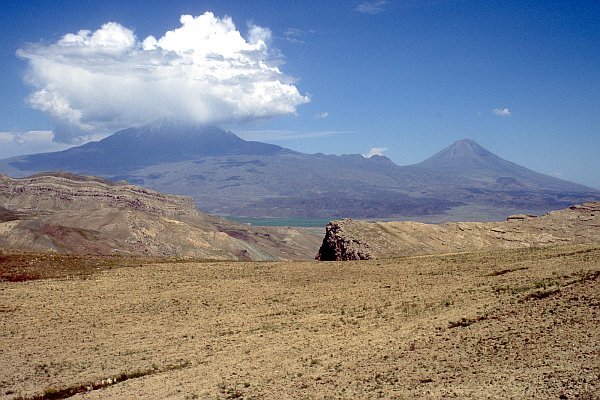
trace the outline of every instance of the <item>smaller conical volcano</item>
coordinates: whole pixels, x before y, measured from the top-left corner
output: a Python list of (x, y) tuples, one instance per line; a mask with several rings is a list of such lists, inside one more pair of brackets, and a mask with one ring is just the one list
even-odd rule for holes
[(473, 166), (478, 164), (481, 166), (493, 166), (504, 165), (509, 162), (500, 158), (484, 148), (472, 139), (464, 139), (455, 142), (449, 146), (419, 164), (422, 167), (436, 168), (455, 167), (461, 165), (465, 165)]
[(499, 157), (470, 139), (464, 139), (455, 142), (431, 157), (416, 165), (427, 170), (445, 174), (464, 181), (470, 180), (498, 184), (503, 184), (510, 181), (513, 187), (526, 188), (533, 190), (585, 191), (590, 189), (577, 184), (535, 172), (529, 169)]

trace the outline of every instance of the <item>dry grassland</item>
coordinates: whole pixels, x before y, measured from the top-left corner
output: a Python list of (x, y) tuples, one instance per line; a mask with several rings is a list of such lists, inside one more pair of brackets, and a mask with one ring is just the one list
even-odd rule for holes
[[(537, 398), (599, 399), (600, 387), (600, 244), (353, 262), (219, 263), (184, 262), (144, 264), (130, 261), (96, 267), (85, 263), (86, 273), (77, 273), (77, 268), (66, 268), (63, 275), (37, 273), (35, 280), (9, 279), (20, 268), (4, 257), (0, 287), (0, 398), (52, 398), (119, 399), (136, 398), (159, 399), (272, 399)], [(42, 270), (48, 265), (40, 257), (28, 266)]]

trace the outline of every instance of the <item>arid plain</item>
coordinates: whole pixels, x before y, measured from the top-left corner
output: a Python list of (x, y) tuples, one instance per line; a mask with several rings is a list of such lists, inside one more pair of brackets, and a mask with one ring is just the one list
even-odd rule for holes
[(9, 399), (60, 398), (240, 399), (417, 398), (600, 398), (600, 244), (577, 245), (343, 262), (201, 262), (109, 257), (81, 258), (74, 256), (7, 252), (1, 253), (0, 312), (0, 397)]

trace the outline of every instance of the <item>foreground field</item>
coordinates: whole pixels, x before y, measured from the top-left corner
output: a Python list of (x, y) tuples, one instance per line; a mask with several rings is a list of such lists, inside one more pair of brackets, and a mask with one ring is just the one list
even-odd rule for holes
[(102, 398), (211, 399), (224, 398), (315, 399), (338, 398), (560, 398), (599, 399), (600, 387), (600, 244), (351, 262), (224, 263), (164, 262), (145, 264), (143, 260), (96, 259), (78, 264), (64, 259), (64, 273), (43, 272), (52, 262), (38, 255), (4, 255), (1, 263), (0, 304), (0, 398)]

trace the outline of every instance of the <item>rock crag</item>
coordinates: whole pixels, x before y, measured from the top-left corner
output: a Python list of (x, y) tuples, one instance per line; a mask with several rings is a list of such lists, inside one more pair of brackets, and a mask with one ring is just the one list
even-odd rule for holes
[(502, 249), (541, 246), (572, 243), (600, 242), (600, 202), (588, 202), (565, 209), (551, 212), (539, 217), (525, 214), (509, 216), (505, 222), (474, 222), (446, 223), (437, 225), (414, 222), (371, 222), (348, 219), (332, 222), (327, 226), (326, 235), (315, 259), (323, 261), (378, 259), (412, 255), (474, 251), (486, 249)]
[(351, 219), (343, 219), (345, 220), (330, 222), (326, 227), (326, 234), (316, 259), (325, 261), (334, 260), (346, 261), (347, 260), (363, 260), (370, 259), (369, 246), (357, 239), (348, 238), (344, 230), (344, 226), (349, 223), (353, 223)]

